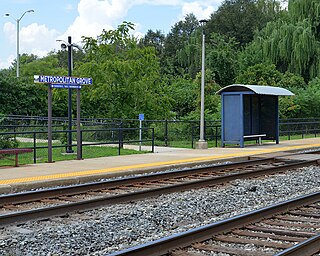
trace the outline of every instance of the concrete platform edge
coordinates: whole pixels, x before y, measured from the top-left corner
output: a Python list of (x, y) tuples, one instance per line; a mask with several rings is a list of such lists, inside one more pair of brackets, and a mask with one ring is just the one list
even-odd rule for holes
[(19, 192), (35, 190), (52, 187), (66, 186), (78, 184), (88, 183), (105, 179), (126, 176), (137, 174), (157, 172), (164, 171), (172, 169), (180, 169), (188, 167), (190, 168), (201, 165), (209, 165), (222, 163), (227, 162), (236, 162), (241, 161), (248, 160), (247, 156), (242, 157), (226, 158), (216, 160), (212, 160), (195, 162), (189, 162), (178, 164), (174, 164), (152, 167), (137, 169), (125, 170), (116, 172), (100, 174), (93, 175), (87, 176), (76, 176), (67, 178), (36, 181), (16, 183), (7, 185), (0, 185), (0, 195), (3, 194), (17, 193)]

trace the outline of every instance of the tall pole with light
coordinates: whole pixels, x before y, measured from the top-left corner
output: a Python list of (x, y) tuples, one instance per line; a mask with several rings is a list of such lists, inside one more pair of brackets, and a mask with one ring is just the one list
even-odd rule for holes
[(204, 96), (205, 76), (205, 28), (204, 30), (205, 25), (208, 21), (204, 19), (199, 21), (202, 27), (202, 63), (201, 82), (201, 103), (200, 122), (200, 138), (198, 142), (196, 144), (196, 148), (199, 149), (207, 149), (208, 147), (208, 145), (204, 137), (204, 125), (205, 127), (204, 118), (204, 100), (205, 102)]
[[(72, 146), (72, 131), (71, 133), (72, 127), (72, 89), (68, 87), (68, 128), (69, 132), (68, 133), (67, 144), (67, 148), (66, 153), (73, 153)], [(78, 50), (82, 50), (81, 47), (76, 44), (72, 44), (72, 40), (71, 36), (68, 36), (68, 43), (63, 40), (57, 40), (55, 41), (62, 42), (61, 47), (63, 49), (68, 49), (68, 77), (72, 76), (73, 66), (73, 47), (80, 49)], [(77, 109), (77, 114), (78, 112), (78, 107)], [(76, 105), (78, 106), (80, 103)], [(77, 125), (78, 127), (78, 123), (77, 121)]]
[[(14, 19), (16, 18), (12, 17), (16, 22), (17, 26), (17, 47), (16, 45), (17, 50), (16, 55), (17, 53), (16, 62), (16, 77), (18, 78), (20, 76), (19, 71), (19, 64), (20, 60), (19, 49), (19, 40), (20, 26), (20, 22), (26, 13), (31, 13), (35, 11), (32, 9), (25, 11), (21, 16), (19, 19)], [(8, 13), (6, 13), (5, 16), (10, 16), (10, 14)]]

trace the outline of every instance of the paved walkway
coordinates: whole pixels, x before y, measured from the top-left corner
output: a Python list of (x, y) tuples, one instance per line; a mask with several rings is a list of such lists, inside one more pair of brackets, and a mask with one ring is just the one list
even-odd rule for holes
[(320, 147), (320, 138), (313, 138), (311, 139), (284, 141), (277, 145), (274, 143), (265, 143), (261, 145), (248, 146), (244, 148), (233, 147), (225, 148), (212, 148), (204, 150), (158, 147), (155, 148), (155, 153), (151, 153), (134, 155), (129, 155), (80, 160), (62, 161), (51, 163), (30, 164), (18, 167), (0, 168), (0, 193), (7, 193), (20, 190), (34, 188), (57, 185), (63, 185), (90, 181), (113, 176), (118, 176), (147, 171), (154, 171), (185, 166), (191, 164), (211, 163), (216, 161), (222, 162), (232, 158), (241, 158), (253, 155), (269, 153), (280, 151), (297, 150), (305, 148)]

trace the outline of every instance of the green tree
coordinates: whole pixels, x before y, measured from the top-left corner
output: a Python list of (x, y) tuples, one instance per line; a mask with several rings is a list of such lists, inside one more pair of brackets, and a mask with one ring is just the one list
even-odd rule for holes
[(165, 35), (159, 30), (158, 30), (154, 32), (153, 30), (149, 29), (145, 35), (144, 37), (139, 40), (139, 45), (143, 47), (148, 47), (146, 46), (154, 47), (156, 50), (159, 57), (163, 54), (164, 48)]
[(27, 78), (22, 78), (18, 79), (14, 76), (8, 75), (8, 70), (2, 70), (0, 73), (0, 103), (1, 107), (0, 111), (2, 114), (23, 115), (46, 115), (46, 88), (42, 85), (37, 85), (30, 83)]
[(313, 118), (320, 117), (320, 78), (316, 78), (309, 82), (308, 87), (304, 88), (293, 88), (291, 89), (295, 96), (291, 97), (280, 97), (280, 107), (279, 109), (281, 118)]
[(255, 30), (261, 30), (269, 21), (274, 20), (279, 16), (280, 10), (280, 2), (273, 0), (225, 0), (215, 13), (214, 12), (211, 16), (207, 26), (209, 32), (215, 32), (236, 39), (240, 46), (244, 46), (245, 45), (253, 40)]
[(279, 112), (281, 118), (301, 118), (319, 117), (320, 95), (320, 80), (317, 78), (315, 79), (307, 85), (302, 77), (288, 72), (283, 74), (276, 69), (275, 65), (271, 64), (271, 65), (258, 64), (248, 68), (247, 71), (237, 77), (236, 81), (237, 83), (262, 85), (277, 86), (286, 88), (293, 92), (296, 96), (284, 97), (279, 97)]
[(279, 86), (283, 77), (283, 74), (276, 69), (275, 65), (271, 64), (272, 65), (258, 64), (248, 68), (246, 71), (236, 77), (236, 83), (242, 84), (257, 85)]
[(176, 78), (178, 79), (174, 79), (168, 90), (170, 95), (173, 100), (172, 106), (172, 110), (177, 118), (181, 118), (186, 116), (191, 112), (196, 110), (198, 93), (197, 94), (198, 87), (196, 83), (190, 79), (180, 78)]
[(162, 82), (160, 74), (160, 63), (154, 47), (139, 47), (136, 39), (130, 36), (130, 31), (134, 26), (130, 23), (124, 22), (116, 30), (104, 31), (97, 39), (89, 38), (84, 38), (85, 48), (87, 52), (88, 60), (79, 67), (76, 72), (93, 78), (93, 86), (85, 86), (82, 91), (83, 111), (86, 116), (99, 116), (117, 118), (136, 118), (139, 113), (144, 113), (148, 119), (164, 118), (169, 116), (170, 102), (166, 92), (166, 84)]
[(306, 88), (306, 84), (302, 77), (289, 72), (287, 72), (284, 74), (277, 70), (275, 65), (273, 64), (268, 65), (264, 64), (258, 64), (248, 68), (245, 72), (237, 76), (236, 83), (244, 84), (259, 85), (266, 85), (270, 86), (281, 87), (289, 89), (302, 88)]
[(180, 65), (180, 64), (177, 60), (177, 53), (180, 49), (184, 47), (185, 43), (190, 39), (195, 30), (199, 27), (199, 23), (197, 19), (194, 14), (188, 14), (183, 21), (179, 21), (173, 26), (168, 34), (165, 39), (163, 56), (161, 62), (165, 67), (163, 69), (163, 73), (174, 75), (184, 75), (185, 71)]
[[(234, 40), (218, 34), (217, 33), (213, 33), (207, 36), (209, 38), (205, 45), (206, 46), (205, 53), (206, 58), (205, 63), (205, 67), (211, 70), (211, 74), (214, 76), (209, 79), (213, 80), (221, 86), (225, 86), (232, 83), (234, 79), (236, 74), (237, 64), (237, 60), (236, 56), (238, 51), (236, 42)], [(198, 29), (191, 37), (186, 43), (182, 49), (178, 53), (178, 60), (181, 66), (185, 68), (186, 72), (194, 79), (196, 77), (197, 73), (201, 71), (201, 67), (202, 63), (201, 59), (202, 47), (202, 34), (201, 29)]]
[[(268, 63), (274, 63), (281, 72), (288, 71), (303, 76), (306, 81), (319, 76), (320, 72), (319, 58), (320, 54), (319, 41), (319, 29), (320, 31), (319, 18), (320, 2), (311, 0), (288, 0), (289, 8), (288, 15), (276, 21), (268, 23), (265, 28), (260, 31), (256, 36), (252, 44), (249, 48), (247, 53), (242, 55), (243, 62), (241, 66), (250, 65), (257, 61)], [(251, 53), (257, 56), (249, 58)], [(246, 60), (247, 56), (250, 60)]]

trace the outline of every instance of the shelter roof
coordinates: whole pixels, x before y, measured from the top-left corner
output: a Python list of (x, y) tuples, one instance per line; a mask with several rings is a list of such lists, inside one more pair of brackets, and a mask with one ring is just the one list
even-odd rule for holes
[(222, 95), (220, 94), (223, 92), (234, 92), (251, 91), (255, 93), (256, 94), (265, 95), (284, 96), (290, 96), (294, 95), (293, 93), (286, 89), (279, 87), (266, 86), (258, 85), (251, 85), (237, 84), (233, 84), (220, 89), (216, 94)]

